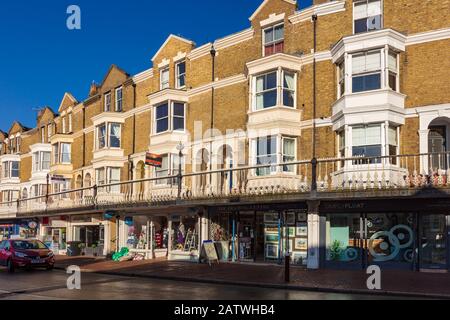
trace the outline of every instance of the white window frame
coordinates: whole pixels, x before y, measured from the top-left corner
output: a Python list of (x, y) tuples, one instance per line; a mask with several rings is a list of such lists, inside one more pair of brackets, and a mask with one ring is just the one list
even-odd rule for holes
[(66, 128), (67, 130), (66, 126), (65, 117), (63, 117), (61, 118), (62, 128), (62, 133), (65, 134), (66, 134)]
[(72, 121), (72, 113), (69, 113), (68, 116), (68, 133), (72, 133), (73, 132)]
[[(123, 88), (122, 86), (115, 89), (115, 111), (118, 112), (122, 112), (123, 110)], [(119, 96), (119, 92), (120, 94), (120, 99)]]
[[(181, 61), (180, 61), (175, 64), (176, 80), (176, 89), (182, 89), (186, 87), (186, 62), (185, 60)], [(178, 66), (182, 64), (184, 64), (185, 66), (185, 72), (181, 74), (179, 73)], [(180, 81), (181, 77), (184, 77), (184, 85), (180, 85)]]
[[(174, 100), (169, 100), (159, 104), (154, 107), (153, 115), (154, 115), (153, 127), (154, 127), (153, 131), (153, 135), (157, 135), (166, 133), (171, 132), (186, 132), (186, 118), (187, 104), (184, 102), (182, 102)], [(184, 129), (182, 130), (174, 130), (174, 118), (182, 118), (179, 116), (175, 116), (174, 113), (174, 106), (175, 104), (179, 104), (184, 106), (184, 126), (183, 124)], [(157, 118), (157, 108), (164, 105), (167, 104), (168, 106), (168, 113), (167, 117)], [(163, 119), (167, 119), (168, 123), (168, 129), (165, 131), (158, 132), (157, 124), (158, 120), (165, 120)]]
[[(95, 148), (98, 152), (98, 150), (111, 149), (121, 149), (122, 147), (122, 125), (121, 123), (113, 122), (105, 122), (96, 126), (95, 135)], [(119, 127), (119, 134), (118, 138), (120, 143), (119, 147), (112, 147), (111, 144), (111, 130), (114, 125), (120, 126)], [(104, 140), (104, 145), (102, 148), (100, 145), (100, 130), (103, 126), (105, 129), (105, 134), (103, 138)]]
[[(161, 69), (160, 70), (160, 90), (162, 90), (166, 89), (170, 87), (170, 69), (169, 67), (165, 67)], [(163, 81), (163, 73), (164, 73), (167, 72), (167, 80), (165, 81)]]
[(112, 96), (111, 92), (106, 92), (104, 96), (104, 112), (111, 112)]
[[(252, 101), (251, 105), (252, 107), (252, 111), (255, 112), (266, 110), (278, 107), (282, 107), (292, 109), (297, 109), (298, 81), (298, 76), (297, 72), (292, 70), (286, 69), (280, 67), (280, 68), (272, 70), (252, 76)], [(285, 72), (290, 73), (294, 75), (294, 93), (294, 105), (290, 106), (284, 105), (284, 76)], [(276, 101), (275, 105), (265, 108), (257, 109), (257, 96), (266, 92), (275, 91), (276, 91)], [(264, 90), (260, 92), (257, 92), (257, 84), (258, 78), (266, 76), (273, 73), (277, 74), (276, 75), (276, 84), (275, 89)]]
[[(269, 26), (262, 29), (262, 56), (265, 57), (266, 55), (265, 48), (270, 45), (275, 46), (280, 43), (283, 42), (283, 52), (284, 50), (286, 31), (284, 22), (279, 23)], [(280, 27), (278, 26), (283, 26), (283, 39), (273, 40), (270, 42), (266, 43), (265, 39), (266, 31), (270, 29), (274, 30), (273, 31), (273, 35), (275, 35), (275, 28)]]
[[(71, 143), (63, 142), (59, 142), (52, 145), (53, 159), (53, 164), (71, 164), (72, 162), (72, 157), (71, 150), (72, 152), (72, 147)], [(63, 158), (62, 145), (68, 145), (69, 147), (69, 151), (68, 153), (64, 153), (69, 155), (69, 161), (64, 163)]]
[[(383, 89), (385, 86), (385, 80), (383, 76), (383, 62), (385, 59), (384, 50), (382, 49), (373, 49), (375, 50), (370, 50), (366, 51), (358, 52), (353, 53), (350, 58), (352, 59), (351, 82), (351, 89), (352, 93), (356, 93), (368, 92)], [(380, 56), (380, 66), (378, 70), (368, 71), (357, 73), (355, 74), (353, 71), (353, 60), (355, 56), (360, 56), (364, 55), (366, 58), (369, 54), (377, 52), (378, 52)], [(380, 77), (380, 88), (358, 91), (359, 92), (354, 92), (353, 88), (353, 84), (354, 78), (374, 75), (379, 73)]]
[[(297, 161), (297, 138), (288, 136), (282, 136), (281, 139), (281, 147), (282, 151), (281, 158), (281, 163), (289, 162), (293, 162)], [(294, 141), (294, 154), (293, 158), (295, 158), (291, 161), (284, 161), (284, 158), (288, 156), (285, 151), (285, 143), (284, 145), (285, 140), (289, 140)], [(285, 169), (284, 165), (281, 169), (284, 174), (289, 174), (296, 175), (297, 173), (297, 165), (291, 165), (294, 167), (292, 171), (288, 170), (285, 170)], [(287, 166), (285, 167), (289, 167), (291, 166)]]
[[(154, 168), (154, 174), (153, 172), (155, 178), (162, 178), (154, 181), (155, 186), (177, 186), (177, 178), (171, 179), (163, 179), (166, 177), (177, 175), (179, 170), (178, 163), (179, 156), (173, 153), (163, 154), (162, 156), (164, 164), (164, 159), (167, 159), (167, 168)], [(184, 172), (185, 160), (184, 156), (181, 161), (182, 161), (182, 172)]]
[[(353, 34), (356, 34), (355, 31), (355, 21), (357, 20), (355, 16), (355, 6), (362, 3), (366, 3), (366, 6), (370, 0), (357, 0), (353, 2), (352, 13), (352, 22)], [(381, 14), (380, 13), (381, 18), (380, 25), (380, 29), (368, 30), (364, 31), (366, 32), (361, 32), (357, 33), (357, 34), (361, 34), (367, 32), (370, 32), (383, 29), (384, 27), (384, 0), (380, 0)], [(370, 17), (366, 17), (367, 20)]]

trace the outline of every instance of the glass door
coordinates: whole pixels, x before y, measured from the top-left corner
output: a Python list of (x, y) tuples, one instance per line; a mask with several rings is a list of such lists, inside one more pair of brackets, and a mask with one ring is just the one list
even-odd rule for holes
[(424, 269), (447, 269), (447, 247), (446, 224), (446, 215), (426, 215), (421, 218), (420, 235), (420, 267)]

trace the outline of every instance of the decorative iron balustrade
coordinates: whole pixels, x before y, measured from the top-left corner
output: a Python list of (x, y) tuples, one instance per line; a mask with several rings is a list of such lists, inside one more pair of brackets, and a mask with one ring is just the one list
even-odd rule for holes
[(414, 189), (431, 187), (438, 188), (450, 187), (450, 153), (445, 153), (367, 157), (338, 158), (305, 160), (278, 164), (269, 164), (203, 172), (180, 174), (163, 177), (129, 181), (77, 189), (35, 197), (0, 203), (0, 217), (18, 214), (26, 214), (64, 211), (69, 212), (78, 210), (143, 206), (147, 206), (168, 203), (176, 204), (181, 201), (213, 199), (223, 199), (241, 197), (261, 197), (269, 195), (292, 194), (316, 194), (340, 191), (344, 192), (373, 190)]

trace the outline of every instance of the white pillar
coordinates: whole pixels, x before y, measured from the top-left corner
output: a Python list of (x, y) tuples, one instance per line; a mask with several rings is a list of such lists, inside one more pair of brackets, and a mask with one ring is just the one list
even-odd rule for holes
[[(422, 154), (427, 154), (429, 150), (428, 141), (429, 134), (430, 130), (428, 129), (424, 129), (426, 130), (419, 130), (419, 146), (420, 150), (419, 153)], [(416, 168), (421, 171), (417, 172), (419, 173), (428, 173), (429, 168), (428, 157), (426, 156), (420, 156), (420, 168)]]
[(307, 264), (308, 269), (319, 269), (320, 265), (320, 224), (319, 207), (320, 201), (309, 201), (308, 204), (308, 266)]

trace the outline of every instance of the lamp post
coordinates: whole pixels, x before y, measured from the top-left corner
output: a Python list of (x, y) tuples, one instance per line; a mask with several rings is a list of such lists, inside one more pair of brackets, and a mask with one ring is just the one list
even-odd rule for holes
[(182, 142), (181, 142), (177, 145), (177, 149), (179, 152), (178, 175), (178, 193), (177, 200), (181, 200), (182, 186), (182, 176), (183, 178), (182, 171), (182, 163), (184, 146)]

